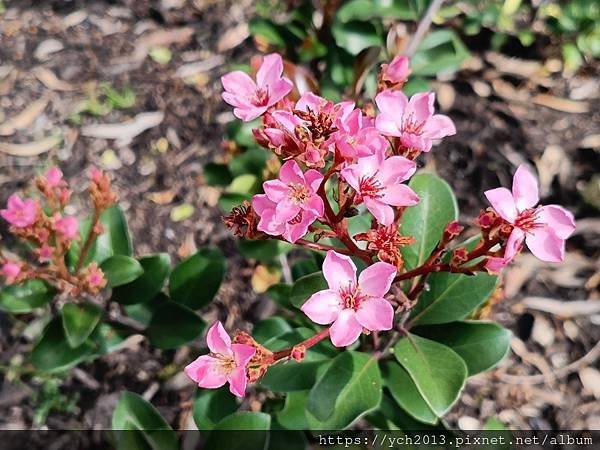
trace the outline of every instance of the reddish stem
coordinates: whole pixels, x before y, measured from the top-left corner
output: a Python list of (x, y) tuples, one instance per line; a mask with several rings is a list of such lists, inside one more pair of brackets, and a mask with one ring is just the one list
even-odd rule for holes
[(292, 347), (279, 351), (273, 353), (273, 361), (276, 362), (284, 358), (288, 358), (295, 347), (302, 347), (307, 350), (315, 345), (325, 338), (329, 335), (329, 328), (325, 328), (318, 333), (305, 340), (298, 344)]

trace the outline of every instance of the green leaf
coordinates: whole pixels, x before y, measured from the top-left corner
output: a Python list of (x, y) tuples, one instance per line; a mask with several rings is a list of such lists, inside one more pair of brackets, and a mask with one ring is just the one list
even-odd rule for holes
[(249, 24), (249, 28), (250, 34), (261, 42), (265, 42), (279, 48), (286, 48), (286, 41), (280, 30), (278, 25), (269, 20), (259, 17), (254, 17)]
[(252, 174), (244, 174), (238, 176), (234, 178), (230, 184), (227, 189), (230, 192), (251, 195), (256, 193), (260, 190), (260, 185), (259, 180), (257, 176)]
[(458, 398), (467, 378), (467, 367), (463, 360), (452, 349), (433, 341), (411, 334), (406, 338), (401, 339), (394, 347), (394, 354), (399, 363), (404, 367), (416, 385), (419, 392), (433, 411), (439, 418), (447, 412)]
[(270, 339), (274, 338), (288, 332), (292, 331), (292, 328), (286, 320), (280, 317), (271, 317), (255, 323), (252, 333), (253, 338), (259, 343), (263, 344)]
[(233, 178), (229, 170), (228, 166), (224, 164), (220, 164), (211, 162), (204, 165), (203, 170), (204, 179), (207, 184), (211, 186), (226, 186), (230, 184)]
[[(90, 247), (84, 264), (87, 264), (93, 261), (100, 263), (114, 255), (120, 255), (131, 256), (133, 250), (126, 219), (124, 213), (118, 205), (114, 205), (101, 214), (100, 221), (104, 229), (103, 233), (97, 237)], [(69, 251), (69, 263), (74, 266), (78, 261), (81, 249), (82, 242), (77, 242), (72, 245)], [(90, 226), (90, 220), (88, 219), (82, 223), (80, 233), (82, 240), (86, 239)]]
[(105, 260), (100, 266), (107, 279), (109, 287), (117, 287), (134, 281), (144, 273), (144, 269), (138, 261), (130, 257), (123, 255), (115, 255)]
[(383, 42), (377, 31), (376, 27), (371, 22), (350, 21), (345, 23), (341, 22), (335, 22), (331, 30), (337, 45), (353, 55), (358, 55), (364, 49), (373, 46), (381, 46)]
[(233, 413), (238, 409), (238, 405), (234, 397), (225, 386), (218, 389), (198, 389), (195, 396), (193, 407), (193, 417), (196, 425), (199, 430), (212, 430), (218, 422), (227, 416)]
[(121, 347), (126, 338), (133, 334), (133, 331), (127, 326), (119, 324), (109, 324), (101, 322), (94, 330), (90, 337), (90, 338), (97, 347), (95, 354), (99, 356), (116, 350)]
[(307, 403), (307, 418), (311, 429), (320, 429), (335, 430), (349, 427), (358, 417), (378, 406), (382, 393), (382, 384), (381, 375), (375, 358), (363, 353), (347, 351), (340, 354), (333, 360), (325, 372), (310, 391)]
[(102, 313), (102, 308), (96, 304), (87, 302), (82, 304), (67, 303), (62, 307), (61, 312), (62, 322), (66, 337), (69, 344), (73, 349), (83, 344), (94, 330), (100, 320)]
[(170, 270), (170, 259), (169, 255), (165, 253), (158, 254), (137, 259), (143, 270), (143, 274), (133, 281), (115, 288), (112, 293), (112, 300), (125, 305), (147, 302), (156, 296), (162, 289)]
[(251, 200), (251, 196), (246, 194), (242, 194), (230, 192), (224, 192), (219, 199), (218, 202), (219, 207), (226, 213), (229, 214), (233, 208), (239, 206), (245, 201)]
[[(113, 413), (112, 420), (112, 430), (135, 430), (141, 433), (143, 440), (151, 449), (170, 450), (177, 450), (179, 447), (176, 434), (156, 409), (152, 405), (137, 394), (130, 392), (124, 392), (120, 398)], [(117, 439), (124, 438), (131, 432), (125, 433), (116, 433)], [(128, 448), (121, 444), (118, 448)], [(136, 449), (141, 447), (132, 447)]]
[(451, 348), (464, 360), (467, 366), (469, 376), (488, 370), (498, 364), (509, 352), (511, 335), (510, 331), (495, 323), (482, 321), (466, 321), (464, 322), (454, 322), (442, 325), (422, 327), (415, 329), (416, 334), (438, 342)]
[(55, 372), (68, 369), (76, 365), (80, 362), (91, 356), (94, 350), (94, 346), (87, 341), (78, 347), (72, 348), (68, 343), (60, 317), (55, 317), (47, 326), (41, 338), (35, 345), (31, 353), (31, 362), (38, 370), (48, 372)]
[(302, 277), (295, 282), (292, 288), (290, 298), (290, 302), (299, 309), (308, 299), (313, 294), (321, 290), (328, 289), (328, 286), (322, 272), (318, 272)]
[(284, 408), (276, 414), (277, 420), (283, 427), (292, 430), (306, 430), (309, 426), (307, 421), (305, 412), (307, 399), (308, 399), (308, 391), (300, 391), (296, 392), (291, 392), (287, 394), (285, 399)]
[(17, 285), (6, 286), (0, 290), (0, 310), (15, 314), (24, 313), (28, 313), (37, 308), (42, 307), (48, 303), (55, 295), (55, 291), (41, 280), (31, 280)]
[(291, 285), (279, 283), (272, 286), (267, 289), (266, 294), (271, 299), (280, 306), (287, 309), (291, 309), (293, 306), (289, 300), (292, 288)]
[[(269, 431), (271, 424), (271, 416), (267, 414), (258, 412), (239, 412), (226, 417), (218, 423), (208, 437), (205, 448), (207, 450), (263, 450), (268, 446)], [(247, 430), (252, 430), (252, 433), (243, 433)]]
[(180, 222), (190, 218), (194, 214), (195, 210), (194, 206), (187, 203), (185, 203), (180, 205), (173, 207), (170, 212), (170, 219), (174, 222)]
[(404, 410), (418, 421), (430, 424), (435, 424), (438, 419), (435, 413), (433, 412), (419, 392), (415, 384), (406, 370), (394, 361), (388, 361), (382, 367), (383, 377), (385, 386), (388, 388), (394, 399)]
[(426, 36), (421, 43), (415, 54), (411, 59), (411, 69), (413, 75), (422, 76), (434, 76), (440, 73), (448, 73), (456, 71), (460, 69), (463, 63), (470, 55), (468, 50), (463, 43), (458, 35), (451, 30), (445, 29), (433, 31)]
[[(234, 178), (235, 177), (245, 174), (252, 174), (260, 178), (261, 178), (267, 160), (270, 155), (267, 151), (261, 148), (250, 148), (240, 155), (235, 157), (230, 161), (228, 166)], [(250, 128), (249, 131), (249, 138), (252, 139), (252, 144), (254, 139)], [(248, 122), (241, 126), (244, 126), (248, 127)]]
[(147, 328), (146, 333), (151, 343), (157, 347), (163, 349), (167, 349), (176, 348), (189, 342), (195, 339), (201, 335), (205, 327), (205, 323), (194, 311), (183, 305), (172, 301), (168, 300), (157, 307)]
[(420, 203), (407, 209), (403, 216), (401, 231), (403, 235), (415, 237), (416, 241), (413, 245), (402, 247), (402, 253), (407, 269), (412, 269), (422, 264), (429, 256), (441, 238), (446, 224), (458, 218), (458, 208), (456, 200), (450, 187), (444, 180), (430, 173), (419, 173), (412, 178), (409, 185), (420, 197)]
[(255, 259), (259, 261), (269, 263), (274, 261), (281, 255), (287, 253), (293, 249), (293, 245), (287, 242), (276, 240), (248, 240), (240, 239), (237, 243), (239, 251), (247, 258)]
[[(423, 431), (433, 431), (437, 433), (444, 431), (443, 426), (439, 423), (433, 426), (416, 420), (404, 410), (391, 398), (387, 392), (384, 392), (381, 402), (377, 410), (366, 417), (367, 421), (376, 427), (382, 430), (404, 430), (408, 436), (422, 435)], [(419, 448), (421, 447), (406, 445), (402, 448)]]
[(219, 250), (207, 248), (199, 251), (194, 255), (188, 258), (175, 267), (171, 274), (169, 288), (172, 299), (192, 309), (199, 309), (211, 302), (219, 288), (226, 270), (226, 265), (225, 258)]
[(442, 272), (431, 274), (427, 280), (429, 289), (423, 292), (411, 316), (412, 323), (423, 325), (446, 323), (466, 318), (470, 312), (487, 300), (495, 290), (497, 277), (481, 272), (474, 275), (470, 275)]
[(314, 385), (320, 372), (326, 361), (306, 361), (298, 362), (292, 360), (280, 363), (271, 366), (260, 380), (260, 385), (265, 388), (275, 392), (288, 392), (303, 391), (311, 389)]

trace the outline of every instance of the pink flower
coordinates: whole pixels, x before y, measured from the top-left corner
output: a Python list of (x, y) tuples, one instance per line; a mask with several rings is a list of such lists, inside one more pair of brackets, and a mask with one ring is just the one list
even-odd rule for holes
[(245, 73), (241, 71), (235, 71), (224, 75), (221, 79), (225, 92), (221, 95), (225, 101), (234, 107), (234, 115), (244, 121), (250, 121), (260, 116), (290, 92), (294, 86), (288, 78), (282, 78), (283, 68), (283, 62), (279, 54), (269, 54), (264, 57), (261, 65), (256, 74), (256, 83)]
[(369, 156), (380, 153), (385, 153), (389, 142), (384, 138), (374, 126), (374, 120), (364, 115), (361, 110), (357, 108), (337, 120), (337, 126), (338, 130), (334, 135), (334, 141), (341, 155), (348, 160), (353, 161), (360, 157)]
[(296, 161), (290, 160), (283, 164), (280, 170), (280, 178), (275, 180), (270, 180), (263, 183), (263, 188), (269, 200), (276, 203), (276, 214), (277, 220), (286, 221), (293, 219), (302, 210), (315, 214), (319, 217), (323, 215), (324, 206), (323, 201), (316, 193), (323, 179), (323, 175), (316, 170), (311, 169), (303, 173)]
[(7, 284), (13, 284), (17, 279), (21, 273), (21, 266), (14, 262), (6, 260), (0, 269), (0, 273), (4, 276)]
[(100, 269), (96, 263), (92, 263), (87, 267), (86, 272), (86, 281), (89, 286), (93, 288), (102, 288), (106, 285), (107, 281), (104, 275), (104, 272)]
[(413, 96), (409, 99), (400, 91), (393, 91), (387, 90), (377, 95), (375, 100), (380, 112), (376, 119), (376, 128), (385, 135), (399, 137), (403, 146), (407, 148), (427, 152), (432, 148), (432, 140), (454, 135), (456, 131), (453, 121), (447, 116), (434, 113), (434, 103), (435, 97), (434, 93), (420, 93)]
[(383, 298), (390, 288), (396, 274), (396, 269), (393, 265), (383, 262), (378, 262), (370, 266), (361, 272), (357, 283), (356, 274), (356, 268), (350, 257), (339, 254), (334, 251), (328, 251), (323, 266), (323, 274), (330, 288), (313, 294), (303, 305), (301, 309), (311, 320), (321, 325), (332, 324), (330, 331), (330, 337), (333, 344), (337, 347), (348, 346), (357, 340), (364, 328), (371, 331), (382, 330), (388, 330), (392, 328), (394, 312), (393, 308), (387, 300)]
[(404, 84), (407, 80), (411, 72), (409, 65), (409, 58), (405, 56), (397, 56), (388, 64), (381, 64), (381, 79), (392, 84)]
[(79, 224), (78, 219), (72, 216), (66, 216), (64, 217), (59, 217), (55, 218), (54, 225), (54, 229), (63, 237), (68, 240), (74, 239), (78, 237), (79, 228)]
[(312, 210), (300, 209), (296, 216), (288, 220), (282, 220), (277, 214), (277, 210), (278, 204), (270, 200), (266, 194), (258, 194), (253, 197), (252, 202), (252, 206), (255, 212), (259, 215), (260, 219), (256, 229), (270, 235), (277, 236), (281, 235), (289, 242), (294, 243), (308, 232), (309, 226), (320, 216)]
[(575, 224), (573, 216), (569, 211), (557, 205), (536, 206), (539, 201), (537, 179), (522, 164), (514, 174), (512, 192), (503, 187), (485, 191), (488, 200), (498, 214), (514, 227), (508, 240), (503, 258), (489, 258), (486, 268), (495, 272), (509, 263), (519, 251), (524, 241), (532, 253), (541, 260), (549, 262), (559, 262), (564, 260), (565, 240), (575, 231)]
[(33, 225), (37, 218), (40, 208), (39, 202), (37, 200), (29, 199), (22, 200), (18, 195), (12, 194), (9, 198), (7, 204), (7, 208), (3, 210), (0, 210), (0, 215), (12, 225), (18, 228), (24, 228)]
[(44, 177), (46, 181), (47, 186), (51, 188), (61, 186), (63, 183), (63, 174), (61, 170), (56, 167), (51, 167), (46, 173)]
[(207, 344), (211, 353), (199, 357), (185, 368), (185, 373), (201, 387), (206, 388), (219, 388), (229, 381), (230, 387), (230, 392), (239, 397), (244, 397), (247, 383), (246, 368), (256, 351), (253, 346), (242, 344), (232, 344), (230, 338), (218, 320), (209, 330), (207, 334)]
[(47, 244), (43, 244), (37, 251), (39, 261), (43, 263), (51, 260), (53, 256), (53, 248), (51, 247)]
[(380, 223), (387, 226), (392, 224), (394, 220), (394, 211), (391, 206), (409, 206), (417, 204), (419, 200), (418, 196), (410, 187), (401, 183), (411, 177), (417, 168), (415, 162), (401, 156), (395, 156), (385, 159), (382, 154), (360, 158), (357, 163), (342, 169), (341, 175), (356, 192), (355, 203), (364, 202), (366, 207)]

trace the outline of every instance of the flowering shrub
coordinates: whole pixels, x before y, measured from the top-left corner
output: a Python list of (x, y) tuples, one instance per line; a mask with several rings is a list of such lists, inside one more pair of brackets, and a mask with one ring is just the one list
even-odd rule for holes
[[(343, 429), (363, 416), (377, 427), (421, 428), (437, 424), (458, 398), (467, 377), (492, 368), (507, 354), (510, 333), (495, 323), (477, 320), (477, 310), (495, 293), (498, 273), (526, 246), (542, 261), (559, 262), (564, 259), (565, 241), (576, 229), (572, 214), (558, 205), (538, 206), (537, 179), (524, 165), (516, 169), (512, 190), (501, 187), (484, 192), (489, 202), (472, 224), (479, 232), (465, 239), (453, 192), (445, 182), (433, 174), (417, 170), (420, 153), (432, 151), (434, 142), (457, 132), (451, 119), (434, 111), (435, 94), (427, 92), (406, 96), (401, 90), (410, 72), (408, 59), (399, 57), (381, 67), (375, 103), (333, 102), (293, 84), (284, 74), (283, 61), (276, 53), (264, 57), (254, 81), (240, 71), (223, 76), (224, 100), (234, 107), (235, 116), (247, 122), (260, 115), (263, 121), (252, 131), (257, 143), (277, 156), (261, 191), (234, 208), (224, 221), (243, 241), (247, 250), (249, 242), (285, 241), (319, 253), (321, 267), (297, 277), (293, 285), (275, 285), (267, 291), (286, 313), (255, 324), (253, 336), (238, 330), (232, 340), (218, 321), (207, 334), (208, 352), (189, 364), (184, 371), (202, 388), (215, 389), (229, 383), (229, 391), (239, 398), (265, 389), (276, 393), (281, 402), (267, 400), (263, 408), (272, 414), (254, 413), (258, 428), (276, 426), (291, 429)], [(223, 422), (207, 421), (213, 402), (223, 398), (222, 391), (199, 391), (194, 414), (199, 428), (241, 427), (250, 413), (235, 413), (235, 402), (218, 417)], [(258, 251), (253, 256), (265, 259)]]

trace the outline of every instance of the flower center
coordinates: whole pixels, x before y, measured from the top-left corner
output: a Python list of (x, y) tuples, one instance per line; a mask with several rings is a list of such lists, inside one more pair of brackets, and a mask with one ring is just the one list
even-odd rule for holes
[(346, 287), (341, 287), (339, 293), (341, 306), (345, 309), (352, 309), (356, 311), (359, 307), (362, 301), (368, 297), (361, 293), (360, 287), (355, 286), (351, 283)]
[(268, 103), (269, 98), (268, 95), (268, 90), (264, 88), (258, 88), (251, 99), (251, 103), (255, 106), (266, 106)]
[(532, 208), (524, 211), (519, 214), (515, 221), (514, 225), (519, 228), (525, 232), (529, 232), (542, 225), (536, 220), (539, 219), (539, 212), (538, 208)]
[(403, 117), (402, 125), (402, 130), (404, 133), (408, 133), (417, 135), (421, 135), (423, 133), (423, 129), (426, 122), (418, 122), (414, 117), (414, 113), (411, 113)]
[(362, 199), (362, 197), (381, 198), (383, 195), (382, 191), (383, 187), (379, 181), (375, 177), (375, 175), (368, 177), (361, 177), (359, 180), (359, 194)]
[(221, 354), (216, 354), (214, 355), (219, 361), (218, 365), (220, 373), (229, 374), (235, 369), (236, 365), (234, 359), (227, 356), (225, 356)]
[(290, 198), (293, 203), (297, 205), (305, 203), (308, 199), (310, 197), (308, 189), (305, 185), (298, 183), (289, 183), (290, 193)]

